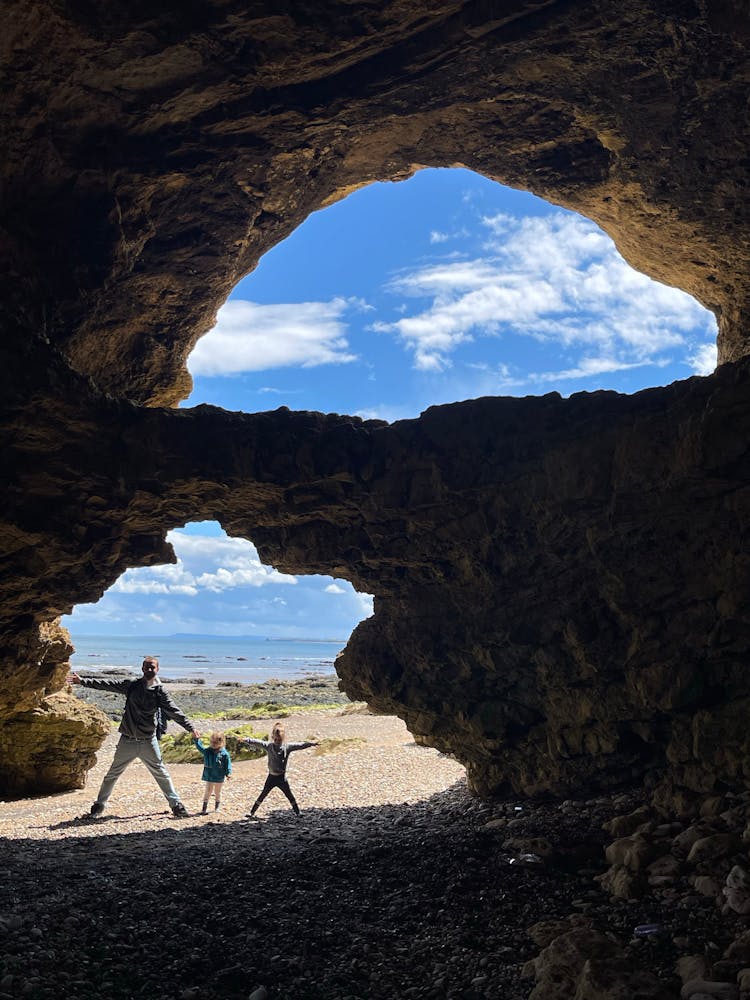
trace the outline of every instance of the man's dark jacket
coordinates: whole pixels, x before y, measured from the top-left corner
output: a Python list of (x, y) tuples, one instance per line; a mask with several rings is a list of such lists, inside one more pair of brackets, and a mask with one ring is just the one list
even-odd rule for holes
[(152, 687), (148, 687), (144, 678), (134, 680), (112, 681), (89, 679), (83, 679), (79, 682), (83, 687), (114, 692), (127, 695), (119, 731), (122, 735), (136, 739), (149, 740), (156, 734), (156, 711), (160, 708), (166, 717), (172, 719), (188, 731), (192, 731), (196, 728), (186, 715), (179, 709), (158, 679)]

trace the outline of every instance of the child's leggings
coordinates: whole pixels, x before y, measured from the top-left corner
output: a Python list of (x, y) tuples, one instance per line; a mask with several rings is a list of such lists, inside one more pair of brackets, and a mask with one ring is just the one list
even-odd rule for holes
[(296, 813), (300, 810), (287, 780), (285, 774), (273, 774), (269, 773), (264, 786), (260, 794), (256, 800), (252, 808), (252, 812), (254, 813), (273, 788), (278, 787), (287, 798)]

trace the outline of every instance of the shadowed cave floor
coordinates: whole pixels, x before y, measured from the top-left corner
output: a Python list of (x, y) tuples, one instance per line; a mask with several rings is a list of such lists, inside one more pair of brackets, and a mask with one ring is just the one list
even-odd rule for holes
[[(459, 765), (432, 750), (416, 747), (398, 719), (327, 714), (287, 720), (295, 737), (365, 734), (362, 743), (320, 758), (307, 751), (295, 755), (290, 781), (304, 809), (298, 820), (273, 792), (255, 822), (242, 817), (264, 774), (264, 760), (238, 763), (219, 815), (175, 821), (141, 764), (132, 765), (119, 782), (103, 820), (85, 816), (117, 738), (109, 736), (86, 790), (0, 805), (0, 847), (4, 870), (0, 885), (0, 998), (126, 998), (314, 1000), (390, 997), (527, 1000), (535, 981), (522, 976), (523, 964), (542, 950), (527, 931), (540, 921), (583, 913), (624, 948), (629, 963), (651, 971), (672, 997), (680, 996), (674, 963), (680, 953), (713, 949), (715, 959), (747, 924), (746, 918), (722, 916), (712, 899), (701, 899), (685, 884), (671, 899), (652, 894), (637, 902), (611, 898), (593, 878), (605, 871), (604, 846), (612, 840), (601, 824), (640, 805), (637, 793), (564, 804), (483, 803), (469, 795)], [(193, 812), (200, 798), (199, 767), (174, 764), (171, 773)], [(520, 851), (509, 839), (531, 845), (543, 836), (554, 852), (541, 868), (511, 862)], [(657, 940), (633, 940), (635, 926), (662, 922), (670, 932)]]
[[(541, 920), (585, 909), (626, 940), (635, 924), (663, 918), (665, 914), (636, 904), (612, 906), (591, 880), (593, 869), (604, 870), (603, 862), (567, 871), (557, 866), (535, 871), (508, 864), (511, 854), (500, 846), (506, 836), (482, 828), (500, 809), (476, 802), (461, 783), (420, 805), (305, 811), (299, 820), (281, 808), (268, 813), (266, 820), (166, 829), (159, 832), (116, 834), (116, 819), (84, 822), (102, 831), (96, 838), (75, 836), (60, 843), (23, 839), (2, 841), (6, 875), (0, 893), (0, 931), (4, 945), (2, 993), (38, 997), (160, 997), (247, 997), (263, 985), (271, 998), (420, 997), (527, 998), (534, 981), (520, 978), (522, 963), (539, 952), (525, 930)], [(562, 843), (604, 841), (603, 833), (585, 829), (593, 815), (602, 820), (612, 812), (603, 806), (558, 816), (552, 808), (537, 813), (535, 828)], [(652, 962), (666, 976), (672, 971), (667, 951)]]

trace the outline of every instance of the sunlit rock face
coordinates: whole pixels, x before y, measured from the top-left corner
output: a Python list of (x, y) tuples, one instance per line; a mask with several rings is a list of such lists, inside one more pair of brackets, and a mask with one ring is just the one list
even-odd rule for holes
[(61, 791), (84, 785), (88, 770), (96, 763), (96, 752), (110, 728), (109, 721), (102, 711), (60, 690), (67, 673), (69, 656), (72, 651), (67, 631), (53, 622), (27, 634), (27, 644), (17, 651), (14, 664), (9, 646), (5, 645), (0, 708), (0, 793), (5, 797)]
[[(95, 600), (125, 568), (172, 559), (165, 532), (187, 521), (209, 516), (257, 543), (265, 558), (284, 570), (333, 573), (376, 595), (376, 615), (358, 629), (338, 665), (347, 691), (403, 716), (418, 737), (460, 756), (477, 791), (576, 792), (650, 774), (693, 788), (747, 778), (742, 702), (748, 697), (747, 393), (747, 135), (748, 17), (739, 2), (520, 2), (500, 5), (446, 3), (316, 4), (312, 13), (278, 14), (278, 5), (205, 4), (167, 14), (128, 5), (27, 3), (7, 6), (2, 27), (10, 83), (4, 96), (0, 378), (5, 489), (0, 524), (1, 717), (31, 731), (44, 701), (63, 688), (65, 658), (45, 660), (39, 629), (79, 602)], [(375, 179), (401, 179), (420, 167), (462, 164), (596, 219), (635, 267), (693, 293), (718, 315), (721, 361), (740, 361), (711, 378), (626, 398), (610, 394), (529, 400), (485, 400), (430, 410), (421, 420), (388, 426), (348, 418), (286, 412), (243, 417), (204, 407), (178, 412), (160, 408), (188, 394), (185, 358), (237, 280), (312, 211)], [(77, 784), (92, 741), (78, 729), (79, 759), (57, 768), (56, 787)]]

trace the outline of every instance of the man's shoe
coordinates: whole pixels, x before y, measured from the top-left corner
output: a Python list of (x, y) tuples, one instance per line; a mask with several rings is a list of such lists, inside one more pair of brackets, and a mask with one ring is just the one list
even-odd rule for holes
[(92, 805), (90, 809), (90, 814), (92, 817), (96, 817), (100, 816), (103, 812), (105, 807), (104, 804), (96, 800)]
[(189, 817), (189, 814), (183, 803), (181, 801), (172, 807), (172, 812), (175, 817), (180, 818), (185, 818)]

